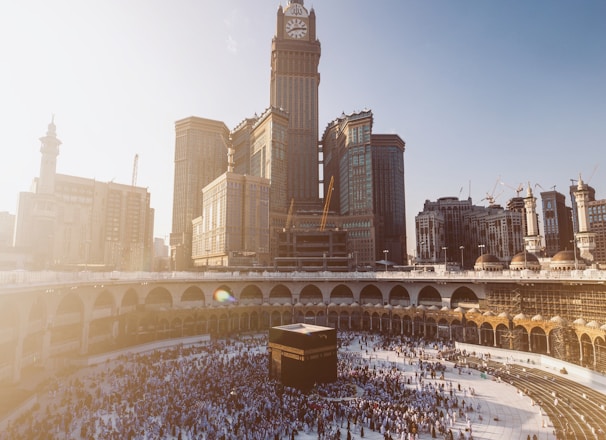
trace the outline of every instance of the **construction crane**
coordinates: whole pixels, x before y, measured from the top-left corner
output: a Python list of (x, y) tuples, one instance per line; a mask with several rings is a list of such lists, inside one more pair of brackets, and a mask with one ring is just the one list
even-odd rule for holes
[(288, 231), (290, 229), (292, 221), (293, 210), (294, 204), (294, 198), (292, 198), (290, 204), (287, 215), (284, 230), (284, 232)]
[(325, 204), (324, 205), (323, 212), (320, 224), (320, 231), (324, 231), (325, 229), (327, 217), (331, 199), (332, 193), (334, 189), (334, 176), (331, 176), (326, 196)]
[(133, 164), (132, 179), (131, 183), (133, 187), (136, 186), (137, 181), (138, 165), (138, 154), (135, 154)]
[(496, 181), (491, 192), (490, 193), (486, 193), (486, 197), (481, 200), (482, 201), (486, 200), (489, 204), (489, 206), (491, 206), (495, 205), (495, 201), (497, 197), (499, 197), (502, 193), (502, 192), (495, 196), (495, 192), (497, 185), (500, 181), (500, 176), (499, 176)]
[(510, 185), (509, 185), (502, 181), (500, 181), (501, 185), (505, 186), (511, 189), (516, 192), (516, 197), (519, 197), (520, 193), (524, 190), (524, 186), (523, 183), (521, 183), (515, 188)]

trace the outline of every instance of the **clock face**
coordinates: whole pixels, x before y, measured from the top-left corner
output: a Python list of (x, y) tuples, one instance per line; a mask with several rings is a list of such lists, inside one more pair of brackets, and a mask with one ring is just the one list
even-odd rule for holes
[(287, 21), (285, 28), (288, 35), (292, 38), (299, 39), (304, 37), (307, 33), (307, 26), (306, 22), (298, 18), (294, 18)]

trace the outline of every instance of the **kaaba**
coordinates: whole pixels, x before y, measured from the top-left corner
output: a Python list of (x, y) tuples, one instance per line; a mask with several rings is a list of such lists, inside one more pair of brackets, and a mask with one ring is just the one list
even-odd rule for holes
[(315, 383), (325, 383), (335, 381), (337, 376), (337, 342), (336, 329), (299, 323), (269, 328), (269, 343), (270, 359), (269, 374), (270, 378), (280, 380), (283, 385), (305, 390), (311, 389)]

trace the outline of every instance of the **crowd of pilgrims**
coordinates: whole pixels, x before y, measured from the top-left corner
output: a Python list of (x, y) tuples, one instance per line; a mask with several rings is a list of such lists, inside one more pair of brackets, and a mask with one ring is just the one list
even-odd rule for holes
[(7, 430), (0, 434), (0, 440), (17, 439), (218, 439), (222, 440), (249, 439), (295, 439), (299, 437), (325, 439), (348, 439), (369, 437), (399, 440), (415, 440), (420, 438), (471, 439), (472, 387), (465, 388), (444, 379), (444, 354), (453, 352), (452, 348), (438, 343), (404, 337), (383, 336), (364, 333), (339, 332), (337, 379), (334, 383), (318, 384), (306, 392), (284, 386), (268, 377), (267, 336), (244, 337), (240, 336), (189, 347), (179, 346), (144, 354), (122, 356), (84, 374), (73, 374), (67, 378), (55, 379), (47, 386), (33, 409), (10, 423)]

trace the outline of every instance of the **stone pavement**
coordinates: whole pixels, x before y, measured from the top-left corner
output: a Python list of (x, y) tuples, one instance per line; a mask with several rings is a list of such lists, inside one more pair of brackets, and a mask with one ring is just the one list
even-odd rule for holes
[[(460, 401), (465, 399), (466, 405), (471, 404), (475, 411), (467, 413), (471, 423), (471, 431), (474, 440), (482, 439), (487, 440), (526, 440), (529, 435), (532, 440), (534, 434), (540, 440), (552, 440), (556, 439), (553, 425), (549, 419), (531, 399), (521, 393), (514, 387), (473, 369), (463, 368), (459, 370), (452, 361), (439, 361), (448, 367), (444, 375), (444, 381), (451, 382)], [(398, 358), (393, 351), (386, 351), (378, 350), (364, 356), (370, 357), (371, 362), (384, 365), (390, 364), (414, 378), (414, 367), (407, 364), (408, 359)], [(467, 434), (466, 428), (468, 427), (466, 420), (457, 418), (452, 430), (455, 439), (459, 438), (460, 433)], [(366, 431), (364, 438), (374, 440), (384, 439), (380, 433)], [(425, 352), (429, 357), (429, 361), (437, 361), (434, 357), (438, 352), (427, 348)], [(431, 435), (427, 433), (421, 433), (418, 439), (432, 439)], [(472, 397), (470, 389), (474, 391)]]
[[(454, 439), (459, 438), (459, 434), (468, 435), (470, 426), (474, 440), (483, 439), (489, 440), (516, 439), (526, 440), (536, 435), (538, 439), (549, 440), (555, 439), (553, 424), (529, 398), (518, 391), (515, 387), (497, 380), (476, 370), (464, 368), (456, 368), (453, 362), (439, 361), (447, 366), (443, 381), (450, 383), (459, 400), (465, 400), (466, 405), (472, 405), (473, 411), (466, 413), (470, 424), (463, 418), (458, 417), (452, 428)], [(355, 344), (350, 347), (346, 347), (342, 350), (358, 351), (372, 363), (378, 365), (395, 367), (411, 378), (411, 387), (417, 386), (414, 381), (416, 367), (410, 364), (410, 358), (399, 357), (392, 351), (375, 350), (368, 352), (354, 348)], [(380, 440), (384, 437), (378, 432), (366, 430), (363, 438), (373, 440)], [(300, 433), (296, 438), (302, 440), (316, 440), (318, 435), (312, 432), (308, 434)], [(435, 361), (436, 350), (426, 349), (427, 360)], [(419, 439), (432, 439), (429, 433), (420, 433)], [(341, 430), (341, 438), (345, 438), (346, 430)], [(425, 379), (432, 382), (438, 382), (442, 379)], [(360, 439), (360, 435), (356, 433), (353, 438)], [(109, 362), (119, 362), (117, 359)], [(77, 374), (85, 372), (80, 370)]]

